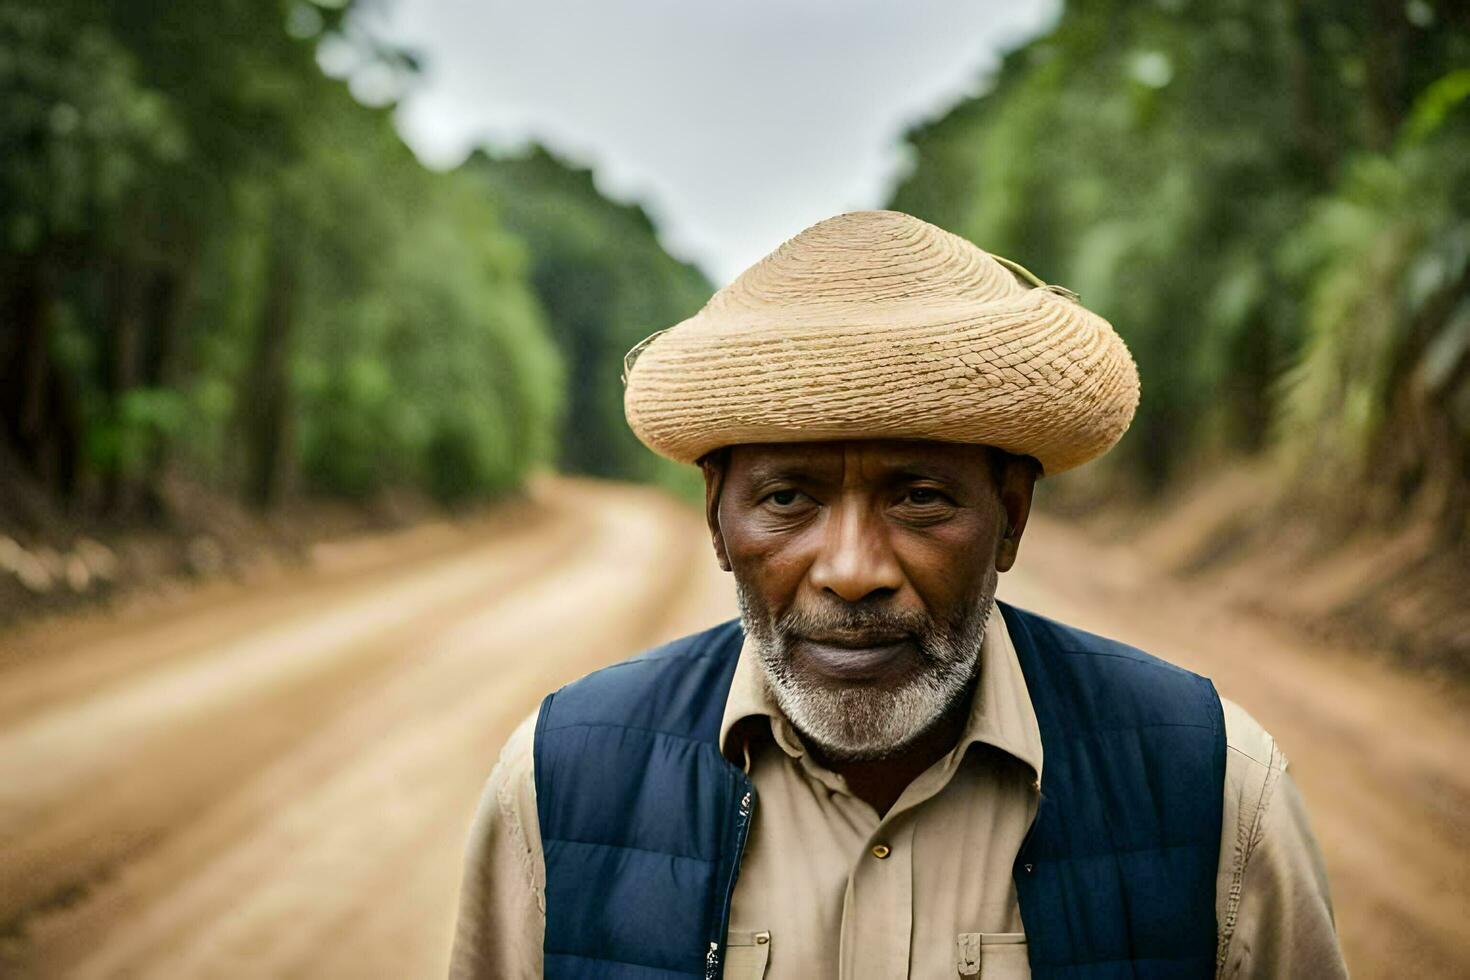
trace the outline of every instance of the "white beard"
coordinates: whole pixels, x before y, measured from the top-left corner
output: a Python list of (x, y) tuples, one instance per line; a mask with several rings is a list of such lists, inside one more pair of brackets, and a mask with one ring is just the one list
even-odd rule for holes
[(923, 665), (895, 688), (886, 689), (815, 678), (791, 667), (791, 634), (756, 612), (748, 594), (737, 580), (737, 593), (744, 630), (752, 638), (764, 669), (766, 685), (783, 714), (803, 738), (820, 749), (825, 757), (838, 763), (881, 759), (897, 754), (929, 730), (965, 694), (976, 674), (994, 594), (989, 591), (953, 630), (934, 623), (918, 638)]

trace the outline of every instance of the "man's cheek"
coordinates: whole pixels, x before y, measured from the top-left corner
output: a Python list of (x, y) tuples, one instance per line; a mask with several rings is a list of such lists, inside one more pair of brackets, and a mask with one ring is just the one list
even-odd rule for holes
[(738, 586), (746, 591), (752, 603), (777, 618), (792, 605), (799, 586), (799, 577), (793, 575), (789, 567), (771, 563), (742, 561), (732, 567)]

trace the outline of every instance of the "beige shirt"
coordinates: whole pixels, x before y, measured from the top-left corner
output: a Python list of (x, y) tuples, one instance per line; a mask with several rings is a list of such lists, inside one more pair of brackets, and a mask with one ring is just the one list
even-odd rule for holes
[[(883, 818), (850, 791), (841, 777), (814, 762), (765, 689), (758, 660), (749, 644), (742, 650), (726, 705), (720, 738), (727, 757), (745, 759), (759, 799), (733, 897), (725, 967), (728, 980), (787, 980), (981, 976), (988, 980), (1023, 980), (1029, 976), (1026, 946), (1012, 876), (1013, 862), (1035, 813), (1043, 758), (1039, 729), (1014, 648), (998, 609), (990, 618), (968, 724), (957, 747), (916, 779)], [(1334, 930), (1325, 873), (1299, 797), (1273, 738), (1239, 707), (1223, 699), (1228, 744), (1217, 892), (1217, 977), (1346, 977)], [(456, 980), (540, 977), (545, 918), (544, 881), (532, 765), (534, 714), (513, 733), (488, 781), (469, 841), (451, 975)]]

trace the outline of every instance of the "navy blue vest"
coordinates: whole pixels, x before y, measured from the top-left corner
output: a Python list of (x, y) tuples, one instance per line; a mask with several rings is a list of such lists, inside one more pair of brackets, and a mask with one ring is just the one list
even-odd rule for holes
[[(1040, 807), (1013, 870), (1035, 980), (1156, 980), (1213, 977), (1216, 945), (1215, 898), (1226, 742), (1219, 699), (1210, 681), (1120, 644), (998, 602), (1018, 654), (1039, 723), (1044, 756)], [(546, 873), (545, 976), (550, 980), (669, 980), (720, 976), (732, 892), (756, 800), (753, 783), (720, 753), (717, 733), (744, 633), (732, 621), (593, 673), (544, 699), (535, 731), (534, 774)]]

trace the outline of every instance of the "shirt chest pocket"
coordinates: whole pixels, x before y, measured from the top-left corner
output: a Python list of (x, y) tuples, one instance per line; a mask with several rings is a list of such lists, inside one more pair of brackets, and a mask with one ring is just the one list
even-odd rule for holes
[(742, 931), (732, 930), (727, 933), (726, 946), (726, 961), (723, 973), (726, 980), (762, 980), (765, 975), (770, 955), (771, 937), (769, 931)]
[(1029, 980), (1030, 976), (1027, 946), (1024, 933), (962, 933), (957, 936), (955, 952), (956, 971), (959, 977), (980, 980)]

